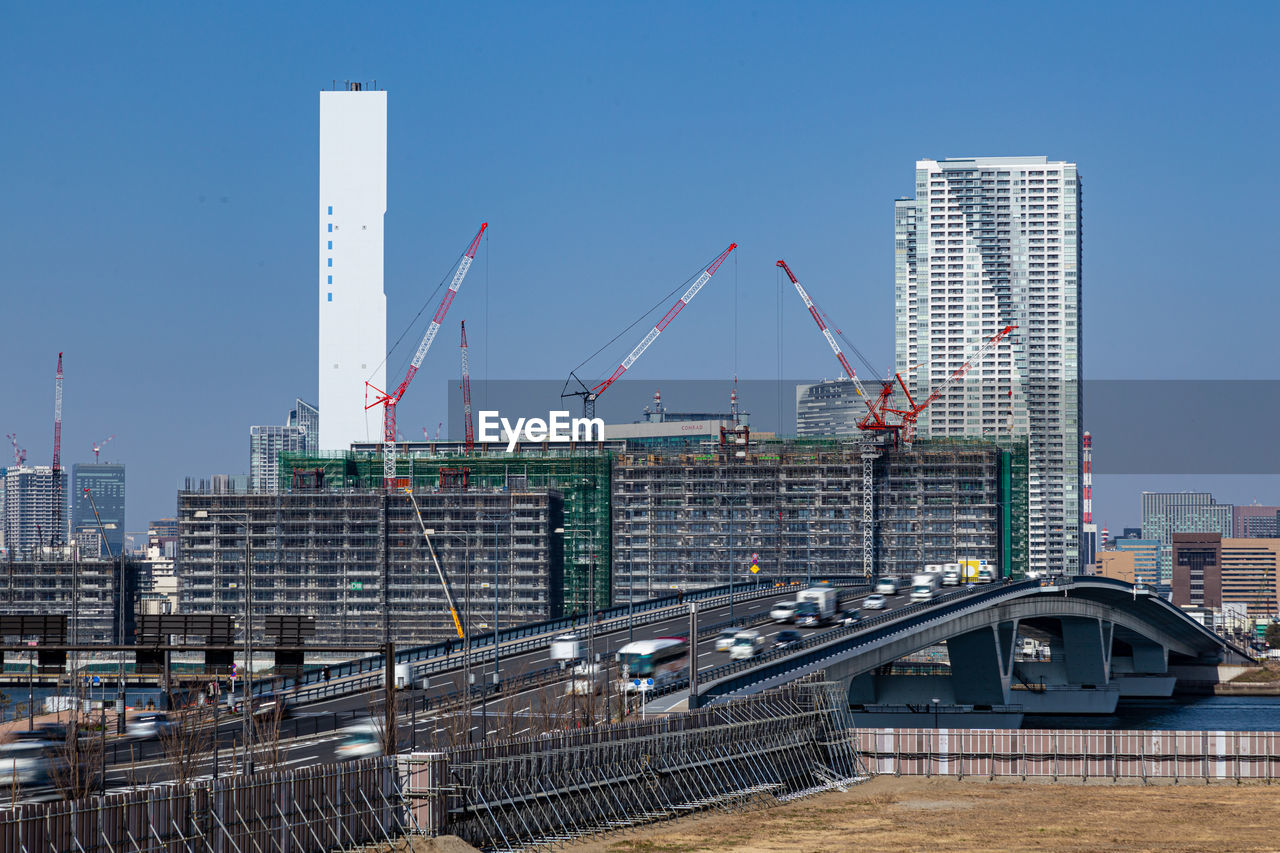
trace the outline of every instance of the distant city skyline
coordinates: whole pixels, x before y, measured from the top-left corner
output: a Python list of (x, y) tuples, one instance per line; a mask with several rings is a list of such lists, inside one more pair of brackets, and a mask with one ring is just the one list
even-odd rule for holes
[[(1009, 6), (1017, 15), (993, 14), (992, 51), (966, 59), (964, 92), (999, 92), (998, 108), (975, 111), (959, 90), (921, 110), (917, 98), (953, 66), (952, 28), (972, 24), (969, 9), (935, 9), (922, 29), (908, 8), (827, 6), (726, 15), (729, 5), (659, 10), (639, 21), (619, 10), (432, 7), (365, 16), (253, 6), (253, 28), (227, 9), (174, 8), (159, 15), (93, 7), (66, 14), (34, 5), (8, 9), (0, 55), (14, 85), (0, 155), (17, 164), (5, 189), (11, 209), (24, 212), (0, 236), (9, 324), (0, 349), (6, 367), (0, 433), (16, 432), (33, 465), (50, 462), (55, 354), (67, 351), (62, 462), (91, 461), (92, 443), (116, 434), (102, 458), (129, 466), (128, 518), (171, 517), (182, 478), (245, 473), (244, 429), (277, 419), (280, 399), (316, 399), (317, 91), (350, 80), (376, 80), (397, 98), (388, 132), (387, 341), (398, 339), (480, 220), (492, 223), (467, 287), (450, 316), (468, 320), (473, 377), (560, 379), (732, 239), (741, 244), (731, 262), (637, 367), (637, 377), (834, 376), (829, 353), (799, 305), (780, 291), (774, 260), (783, 256), (881, 371), (893, 362), (892, 229), (883, 200), (912, 192), (900, 164), (924, 157), (1038, 152), (1077, 163), (1089, 179), (1083, 346), (1086, 378), (1270, 378), (1274, 287), (1229, 247), (1270, 240), (1263, 203), (1277, 179), (1243, 166), (1280, 135), (1280, 116), (1256, 106), (1268, 100), (1276, 8), (1260, 5), (1206, 18), (1198, 5), (1172, 4), (1156, 20), (1142, 7), (1075, 9), (1070, 67), (1044, 52), (1044, 34), (1059, 25), (1054, 10)], [(1094, 520), (1114, 530), (1138, 522), (1140, 490), (1202, 489), (1233, 503), (1280, 503), (1280, 477), (1111, 475), (1095, 471)], [(446, 420), (442, 389), (457, 372), (456, 348), (437, 346), (399, 411), (406, 436)], [(479, 41), (446, 41), (424, 54), (424, 34), (482, 30)], [(1170, 329), (1197, 328), (1222, 344), (1186, 346)], [(1189, 64), (1166, 45), (1195, 41), (1203, 61)], [(387, 362), (395, 376), (411, 354), (400, 347)], [(1047, 94), (1069, 90), (1069, 109)]]

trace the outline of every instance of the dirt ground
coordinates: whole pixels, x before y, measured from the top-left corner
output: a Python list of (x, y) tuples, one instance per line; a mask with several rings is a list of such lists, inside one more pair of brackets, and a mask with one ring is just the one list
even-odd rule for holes
[(1185, 785), (1140, 786), (878, 777), (846, 792), (835, 792), (768, 809), (735, 814), (713, 813), (616, 834), (568, 846), (569, 853), (681, 853), (697, 851), (742, 851), (748, 853), (854, 851), (861, 853), (920, 851), (956, 853), (1033, 850), (1042, 853), (1085, 853), (1089, 851), (1280, 851), (1280, 787), (1264, 785)]

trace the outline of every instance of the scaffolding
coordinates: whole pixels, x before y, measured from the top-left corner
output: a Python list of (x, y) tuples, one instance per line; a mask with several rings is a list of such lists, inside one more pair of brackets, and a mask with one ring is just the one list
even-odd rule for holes
[[(418, 494), (452, 490), (514, 490), (536, 492), (554, 490), (561, 496), (563, 511), (562, 523), (564, 559), (560, 593), (564, 616), (588, 612), (593, 561), (595, 566), (595, 607), (600, 610), (611, 605), (612, 552), (610, 534), (611, 499), (609, 450), (571, 447), (552, 449), (540, 445), (535, 451), (507, 454), (482, 449), (472, 453), (453, 452), (455, 446), (408, 443), (397, 456), (397, 479)], [(358, 449), (339, 453), (323, 454), (282, 453), (280, 463), (281, 491), (321, 488), (332, 490), (377, 489), (382, 483), (383, 473), (380, 453)]]

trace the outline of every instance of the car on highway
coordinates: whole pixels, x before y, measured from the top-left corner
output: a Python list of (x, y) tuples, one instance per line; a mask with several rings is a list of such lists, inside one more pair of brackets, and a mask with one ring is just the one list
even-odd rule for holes
[(730, 657), (734, 660), (752, 659), (763, 647), (766, 639), (757, 631), (748, 629), (737, 632), (732, 646), (730, 650)]
[(839, 624), (846, 626), (855, 624), (861, 620), (861, 615), (859, 610), (855, 608), (842, 611), (838, 616)]
[(876, 593), (888, 596), (898, 594), (898, 579), (895, 577), (882, 577), (876, 583), (874, 591)]
[(791, 622), (794, 618), (798, 602), (792, 601), (777, 602), (771, 609), (769, 614), (770, 618), (777, 622), (786, 623)]
[(784, 649), (796, 647), (801, 643), (803, 638), (800, 632), (795, 630), (782, 630), (774, 637), (773, 648), (778, 649)]
[(374, 756), (382, 754), (382, 746), (380, 742), (381, 727), (370, 719), (342, 729), (342, 737), (334, 752), (339, 761), (347, 761)]
[(821, 624), (822, 618), (818, 605), (812, 602), (797, 602), (795, 613), (793, 620), (795, 625), (805, 627), (815, 627)]
[(735, 637), (737, 633), (737, 629), (727, 629), (720, 632), (716, 637), (714, 643), (714, 650), (717, 652), (728, 652), (732, 646)]
[(887, 605), (887, 601), (885, 595), (878, 593), (874, 593), (863, 599), (863, 608), (870, 610), (875, 610), (884, 609)]
[(127, 721), (125, 734), (127, 738), (138, 740), (154, 740), (159, 739), (174, 728), (175, 724), (164, 712), (142, 712), (135, 715)]
[(62, 752), (66, 748), (63, 744), (51, 741), (23, 740), (0, 745), (0, 786), (24, 792), (32, 790), (53, 787), (58, 774), (68, 764)]

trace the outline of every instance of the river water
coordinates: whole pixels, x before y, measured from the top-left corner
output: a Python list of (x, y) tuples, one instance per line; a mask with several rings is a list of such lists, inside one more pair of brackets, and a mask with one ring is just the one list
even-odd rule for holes
[(1124, 703), (1112, 716), (1025, 716), (1022, 727), (1026, 729), (1092, 729), (1280, 731), (1280, 697), (1206, 696)]

